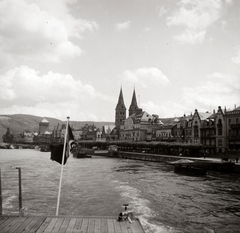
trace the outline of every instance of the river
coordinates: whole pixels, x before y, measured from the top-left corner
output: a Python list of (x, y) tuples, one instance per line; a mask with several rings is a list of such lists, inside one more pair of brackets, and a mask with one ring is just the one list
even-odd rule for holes
[[(146, 233), (178, 233), (183, 232), (196, 233), (204, 232), (204, 228), (213, 229), (215, 233), (240, 232), (240, 176), (236, 174), (223, 174), (215, 172), (210, 172), (204, 177), (197, 177), (180, 175), (173, 172), (173, 167), (160, 163), (94, 156), (92, 158), (82, 159), (69, 158), (64, 168), (59, 211), (59, 215), (106, 216), (117, 216), (123, 209), (122, 205), (127, 203), (141, 221)], [(4, 150), (0, 148), (0, 164), (2, 180), (3, 214), (18, 214), (18, 171), (15, 167), (21, 167), (22, 177), (23, 207), (26, 215), (55, 215), (56, 208), (61, 165), (50, 160), (50, 152), (41, 152), (36, 150), (26, 149), (19, 150), (15, 149)]]

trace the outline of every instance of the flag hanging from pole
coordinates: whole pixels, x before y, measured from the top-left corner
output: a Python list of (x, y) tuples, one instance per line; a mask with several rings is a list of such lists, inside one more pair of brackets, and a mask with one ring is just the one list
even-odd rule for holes
[[(65, 165), (71, 153), (72, 154), (73, 152), (73, 148), (75, 147), (75, 143), (74, 138), (71, 127), (68, 124), (67, 133), (66, 147), (64, 155), (64, 160), (63, 164)], [(51, 144), (50, 147), (51, 153), (51, 157), (50, 159), (55, 161), (61, 164), (62, 164), (62, 159), (64, 147), (64, 144), (56, 144), (58, 145)]]

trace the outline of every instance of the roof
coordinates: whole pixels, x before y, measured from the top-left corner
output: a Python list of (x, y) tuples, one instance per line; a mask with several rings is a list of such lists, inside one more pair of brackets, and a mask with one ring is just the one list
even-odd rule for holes
[(207, 118), (211, 119), (215, 119), (217, 115), (217, 113), (214, 113), (212, 114)]
[(176, 125), (162, 125), (158, 127), (157, 130), (164, 130), (171, 129)]
[(198, 112), (199, 116), (201, 120), (204, 120), (208, 118), (212, 115), (212, 113), (206, 112)]
[(228, 111), (225, 112), (226, 115), (239, 114), (240, 112), (240, 106), (232, 110)]
[(104, 125), (103, 128), (104, 126), (105, 133), (106, 133), (110, 134), (115, 127), (115, 125)]
[(42, 118), (44, 119), (40, 122), (45, 123), (49, 123), (49, 122), (46, 118)]
[(173, 118), (160, 118), (160, 121), (165, 125), (174, 124), (177, 122), (174, 122), (175, 117)]

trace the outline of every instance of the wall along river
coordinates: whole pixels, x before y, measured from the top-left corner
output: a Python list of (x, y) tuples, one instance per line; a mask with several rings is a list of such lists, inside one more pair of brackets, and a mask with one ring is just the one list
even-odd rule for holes
[[(240, 175), (211, 172), (204, 177), (185, 176), (173, 173), (173, 167), (162, 163), (151, 162), (93, 156), (92, 158), (82, 159), (69, 158), (64, 168), (59, 211), (59, 215), (104, 216), (117, 216), (123, 209), (122, 205), (127, 203), (141, 221), (146, 233), (177, 232), (204, 232), (204, 228), (212, 229), (216, 232), (240, 232)], [(41, 152), (36, 150), (26, 149), (19, 150), (15, 149), (4, 150), (0, 148), (0, 164), (2, 180), (3, 214), (18, 214), (18, 171), (15, 167), (21, 167), (22, 177), (23, 206), (25, 210), (25, 215), (55, 215), (56, 211), (57, 199), (61, 165), (54, 161), (50, 161), (50, 152)]]

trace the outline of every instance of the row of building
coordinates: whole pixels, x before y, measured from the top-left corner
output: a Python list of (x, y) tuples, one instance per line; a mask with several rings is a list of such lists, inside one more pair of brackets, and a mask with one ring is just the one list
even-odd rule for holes
[[(193, 114), (172, 118), (159, 118), (159, 116), (155, 114), (150, 114), (138, 107), (135, 90), (134, 89), (132, 98), (127, 117), (127, 110), (124, 102), (123, 93), (121, 88), (117, 104), (115, 110), (115, 125), (106, 125), (101, 128), (97, 128), (96, 126), (87, 124), (83, 127), (79, 129), (73, 129), (73, 133), (76, 140), (108, 141), (109, 140), (132, 141), (159, 141), (174, 142), (192, 144), (201, 144), (205, 146), (207, 152), (213, 154), (218, 154), (229, 152), (240, 152), (240, 107), (236, 107), (232, 110), (223, 109), (219, 106), (217, 110), (212, 112), (199, 112), (196, 108)], [(64, 139), (66, 124), (55, 126), (53, 131), (49, 134), (49, 122), (44, 118), (39, 124), (39, 129), (38, 142), (40, 143), (45, 141), (58, 142)]]
[(160, 119), (158, 115), (154, 114), (150, 114), (138, 107), (135, 90), (133, 92), (132, 100), (129, 109), (129, 116), (126, 118), (126, 108), (124, 102), (123, 93), (121, 88), (117, 105), (115, 111), (115, 123), (119, 140), (138, 141), (164, 141), (194, 144), (201, 144), (205, 146), (207, 152), (212, 154), (233, 152), (240, 153), (240, 107), (236, 107), (232, 110), (222, 109), (219, 105), (217, 111), (209, 112), (199, 112), (196, 108), (193, 114), (187, 115), (184, 114), (182, 117), (178, 117), (165, 119)]
[[(105, 125), (100, 128), (98, 128), (94, 125), (86, 124), (84, 126), (78, 129), (77, 129), (72, 126), (71, 126), (74, 137), (75, 140), (79, 141), (83, 140), (92, 141), (100, 141), (117, 140), (115, 125)], [(49, 133), (49, 123), (48, 121), (45, 117), (39, 124), (39, 133), (37, 138), (38, 144), (42, 144), (42, 143), (46, 144), (48, 142), (54, 143), (63, 142), (66, 128), (66, 124), (58, 124), (58, 125), (54, 127), (53, 131)]]

